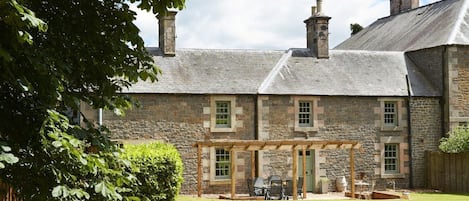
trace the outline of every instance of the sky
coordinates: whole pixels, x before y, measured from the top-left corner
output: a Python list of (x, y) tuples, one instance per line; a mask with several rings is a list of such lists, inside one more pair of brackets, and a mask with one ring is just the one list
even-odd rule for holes
[[(207, 49), (248, 49), (271, 50), (285, 50), (291, 48), (306, 48), (306, 29), (303, 21), (311, 16), (311, 7), (316, 5), (316, 0), (186, 0), (186, 7), (176, 15), (176, 48)], [(323, 0), (323, 13), (331, 18), (329, 26), (330, 38), (330, 49), (350, 37), (350, 23), (357, 23), (364, 27), (369, 25), (376, 20), (389, 15), (389, 0)], [(141, 36), (148, 47), (158, 47), (158, 22), (154, 14), (138, 10), (134, 5), (133, 8), (137, 13), (135, 24), (139, 27)], [(437, 0), (420, 0), (420, 6), (439, 1)]]

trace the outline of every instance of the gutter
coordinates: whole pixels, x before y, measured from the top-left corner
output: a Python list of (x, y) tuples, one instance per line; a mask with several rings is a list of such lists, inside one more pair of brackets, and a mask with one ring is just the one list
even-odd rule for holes
[(412, 93), (410, 81), (410, 80), (407, 74), (406, 76), (407, 86), (408, 91), (407, 110), (407, 116), (408, 126), (407, 124), (408, 130), (408, 155), (410, 163), (409, 164), (409, 188), (413, 188), (414, 187), (413, 180), (413, 164), (412, 155), (413, 151), (412, 147), (412, 131), (411, 110), (410, 103), (412, 99)]
[[(260, 131), (259, 124), (259, 103), (258, 104), (259, 98), (259, 93), (258, 93), (256, 94), (255, 95), (254, 114), (254, 138), (255, 140), (259, 140), (259, 129)], [(258, 177), (259, 177), (259, 151), (255, 151), (255, 167), (254, 167), (256, 171), (255, 172), (255, 176)], [(252, 166), (251, 168), (253, 168)]]
[[(450, 124), (449, 117), (449, 81), (448, 77), (449, 71), (448, 73), (449, 68), (448, 64), (444, 64), (446, 63), (447, 51), (447, 46), (444, 46), (443, 49), (441, 57), (442, 72), (442, 76), (443, 88), (442, 95), (440, 99), (441, 111), (441, 137), (446, 137), (446, 131), (449, 131), (449, 122)], [(445, 108), (448, 104), (448, 111), (445, 110)]]

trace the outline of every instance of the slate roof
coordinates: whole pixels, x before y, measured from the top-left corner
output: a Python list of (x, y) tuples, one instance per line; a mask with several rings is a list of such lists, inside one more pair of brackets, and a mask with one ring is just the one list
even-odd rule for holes
[(256, 94), (263, 80), (269, 73), (273, 67), (281, 57), (284, 51), (233, 50), (195, 49), (178, 49), (175, 57), (163, 57), (158, 48), (147, 48), (154, 56), (155, 64), (163, 71), (157, 83), (145, 82), (139, 82), (124, 92), (131, 93), (171, 93), (194, 94)]
[[(412, 95), (427, 96), (431, 96), (440, 95), (435, 90), (427, 85), (424, 77), (416, 70), (415, 65), (407, 60), (403, 52), (352, 51), (334, 50), (330, 50), (330, 59), (319, 59), (312, 57), (301, 57), (291, 56), (280, 65), (277, 65), (273, 71), (273, 75), (267, 78), (262, 86), (259, 90), (259, 94), (312, 95), (345, 96), (408, 96), (407, 78), (408, 72), (411, 71), (412, 77)], [(307, 51), (307, 49), (298, 49), (293, 51)]]
[(308, 49), (292, 49), (286, 52), (282, 51), (227, 50), (178, 50), (175, 57), (162, 57), (157, 49), (149, 49), (156, 55), (154, 58), (157, 65), (162, 69), (163, 74), (157, 83), (140, 82), (132, 86), (126, 93), (207, 94), (264, 94), (287, 95), (327, 95), (350, 96), (408, 96), (406, 75), (411, 71), (413, 95), (426, 96), (434, 96), (439, 95), (418, 72), (413, 64), (407, 60), (403, 52), (351, 51), (331, 50), (329, 59), (319, 59), (308, 56)]
[(465, 36), (469, 31), (469, 0), (444, 0), (392, 16), (382, 18), (330, 51), (330, 59), (319, 59), (312, 57), (307, 49), (291, 49), (287, 51), (245, 50), (178, 49), (175, 57), (164, 57), (158, 48), (147, 48), (154, 56), (155, 63), (162, 69), (163, 73), (158, 82), (154, 83), (146, 82), (138, 82), (123, 93), (130, 93), (201, 94), (258, 94), (291, 95), (346, 96), (408, 96), (409, 91), (413, 96), (442, 96), (441, 90), (431, 81), (422, 74), (416, 66), (404, 53), (408, 51), (452, 44), (469, 45), (469, 38)]
[(466, 34), (469, 33), (469, 0), (445, 0), (424, 6), (399, 14), (379, 19), (358, 33), (337, 46), (333, 49), (352, 50), (392, 51), (408, 51), (446, 45), (460, 44), (461, 45), (469, 45), (469, 39)]

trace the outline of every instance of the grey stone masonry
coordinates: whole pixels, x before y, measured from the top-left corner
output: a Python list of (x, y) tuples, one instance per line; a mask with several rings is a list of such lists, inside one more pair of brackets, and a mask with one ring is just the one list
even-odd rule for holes
[[(356, 152), (355, 161), (356, 175), (363, 174), (376, 181), (376, 189), (383, 189), (389, 187), (389, 182), (395, 182), (398, 188), (409, 188), (410, 171), (408, 136), (408, 97), (359, 97), (264, 95), (257, 97), (253, 95), (238, 95), (228, 96), (235, 100), (236, 128), (233, 132), (211, 132), (211, 101), (215, 95), (163, 94), (131, 94), (140, 101), (141, 107), (128, 111), (124, 117), (119, 117), (109, 112), (104, 112), (103, 123), (111, 129), (113, 138), (129, 143), (145, 143), (153, 141), (163, 141), (173, 144), (180, 152), (184, 165), (184, 182), (180, 193), (195, 194), (197, 190), (197, 150), (192, 146), (197, 141), (208, 139), (240, 139), (251, 140), (256, 139), (256, 133), (261, 140), (298, 139), (335, 140), (352, 140), (362, 143), (362, 152)], [(425, 182), (424, 151), (437, 149), (441, 128), (441, 109), (438, 98), (412, 97), (410, 103), (412, 136), (413, 182), (417, 187), (424, 186)], [(320, 177), (325, 176), (331, 181), (329, 185), (330, 190), (335, 190), (335, 178), (344, 175), (350, 183), (348, 150), (334, 150), (318, 149), (313, 151), (314, 161), (314, 192), (318, 191)], [(266, 178), (270, 175), (279, 175), (283, 178), (290, 178), (292, 174), (292, 153), (288, 151), (259, 151), (257, 175)], [(213, 150), (204, 147), (202, 157), (203, 181), (202, 185), (204, 193), (228, 193), (230, 189), (229, 181), (218, 181), (213, 179)], [(295, 124), (296, 109), (294, 104), (301, 99), (314, 101), (314, 123), (317, 129), (296, 131)], [(399, 174), (395, 175), (384, 174), (383, 143), (399, 143)], [(238, 152), (236, 159), (238, 164), (236, 173), (237, 193), (247, 193), (245, 182), (250, 176), (251, 170), (249, 152)], [(383, 101), (392, 101), (396, 103), (399, 125), (390, 130), (382, 127)]]
[[(171, 143), (177, 148), (181, 155), (184, 165), (184, 182), (182, 186), (181, 193), (190, 194), (196, 194), (197, 190), (197, 149), (192, 147), (195, 142), (206, 139), (254, 139), (253, 111), (255, 99), (251, 96), (236, 96), (236, 106), (242, 109), (242, 114), (236, 114), (238, 124), (243, 124), (236, 129), (236, 133), (231, 132), (227, 133), (211, 133), (205, 124), (210, 121), (210, 114), (204, 113), (204, 108), (210, 108), (210, 96), (206, 95), (193, 95), (135, 94), (132, 96), (139, 100), (141, 107), (129, 110), (124, 117), (119, 117), (107, 111), (103, 116), (104, 123), (112, 132), (112, 138), (116, 139), (129, 143), (147, 143), (153, 141), (161, 141)], [(224, 184), (216, 185), (210, 185), (207, 177), (205, 175), (209, 174), (209, 154), (207, 149), (203, 154), (204, 160), (204, 193), (222, 193), (229, 192), (229, 185)], [(238, 167), (239, 171), (245, 172), (246, 176), (249, 172), (250, 167)], [(244, 180), (239, 180), (240, 189), (246, 190)], [(239, 153), (238, 158), (249, 160), (249, 157), (245, 157), (243, 153)], [(251, 164), (246, 161), (245, 164)]]
[(469, 47), (465, 46), (449, 46), (446, 48), (447, 72), (447, 94), (444, 95), (448, 97), (447, 98), (449, 107), (447, 113), (449, 117), (449, 128), (446, 132), (459, 125), (463, 124), (467, 124), (469, 121), (469, 59), (467, 55), (469, 54)]
[(413, 180), (414, 188), (423, 188), (427, 187), (425, 173), (426, 171), (425, 160), (424, 156), (426, 151), (434, 151), (438, 150), (439, 140), (441, 137), (442, 130), (441, 125), (441, 107), (439, 103), (439, 98), (431, 98), (413, 97), (410, 102), (411, 111), (412, 152)]

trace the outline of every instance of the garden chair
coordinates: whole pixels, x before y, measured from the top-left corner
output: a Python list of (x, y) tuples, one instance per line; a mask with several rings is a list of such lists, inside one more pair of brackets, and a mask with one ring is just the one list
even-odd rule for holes
[(297, 188), (297, 194), (302, 200), (303, 198), (303, 182), (304, 178), (303, 177), (299, 177), (298, 179)]
[(251, 178), (247, 178), (249, 179), (246, 179), (247, 185), (249, 196), (255, 196), (255, 194), (253, 184), (254, 184), (252, 179)]
[(257, 177), (254, 179), (253, 188), (253, 194), (256, 196), (261, 196), (265, 195), (265, 186), (264, 179), (261, 177)]
[[(289, 198), (289, 196), (293, 196), (293, 180), (286, 180), (286, 185), (284, 191), (284, 196), (285, 194), (287, 201)], [(297, 196), (302, 199), (303, 199), (302, 193), (303, 193), (302, 189), (303, 185), (303, 177), (299, 177), (297, 184)]]
[(272, 180), (281, 180), (281, 177), (278, 175), (270, 175), (268, 178), (268, 184), (270, 184)]
[(266, 200), (279, 200), (286, 199), (286, 197), (284, 193), (283, 185), (281, 180), (271, 180), (270, 187), (267, 191), (265, 197)]
[(289, 196), (293, 196), (293, 180), (286, 180), (286, 184), (284, 190), (284, 195), (287, 200), (288, 200)]

